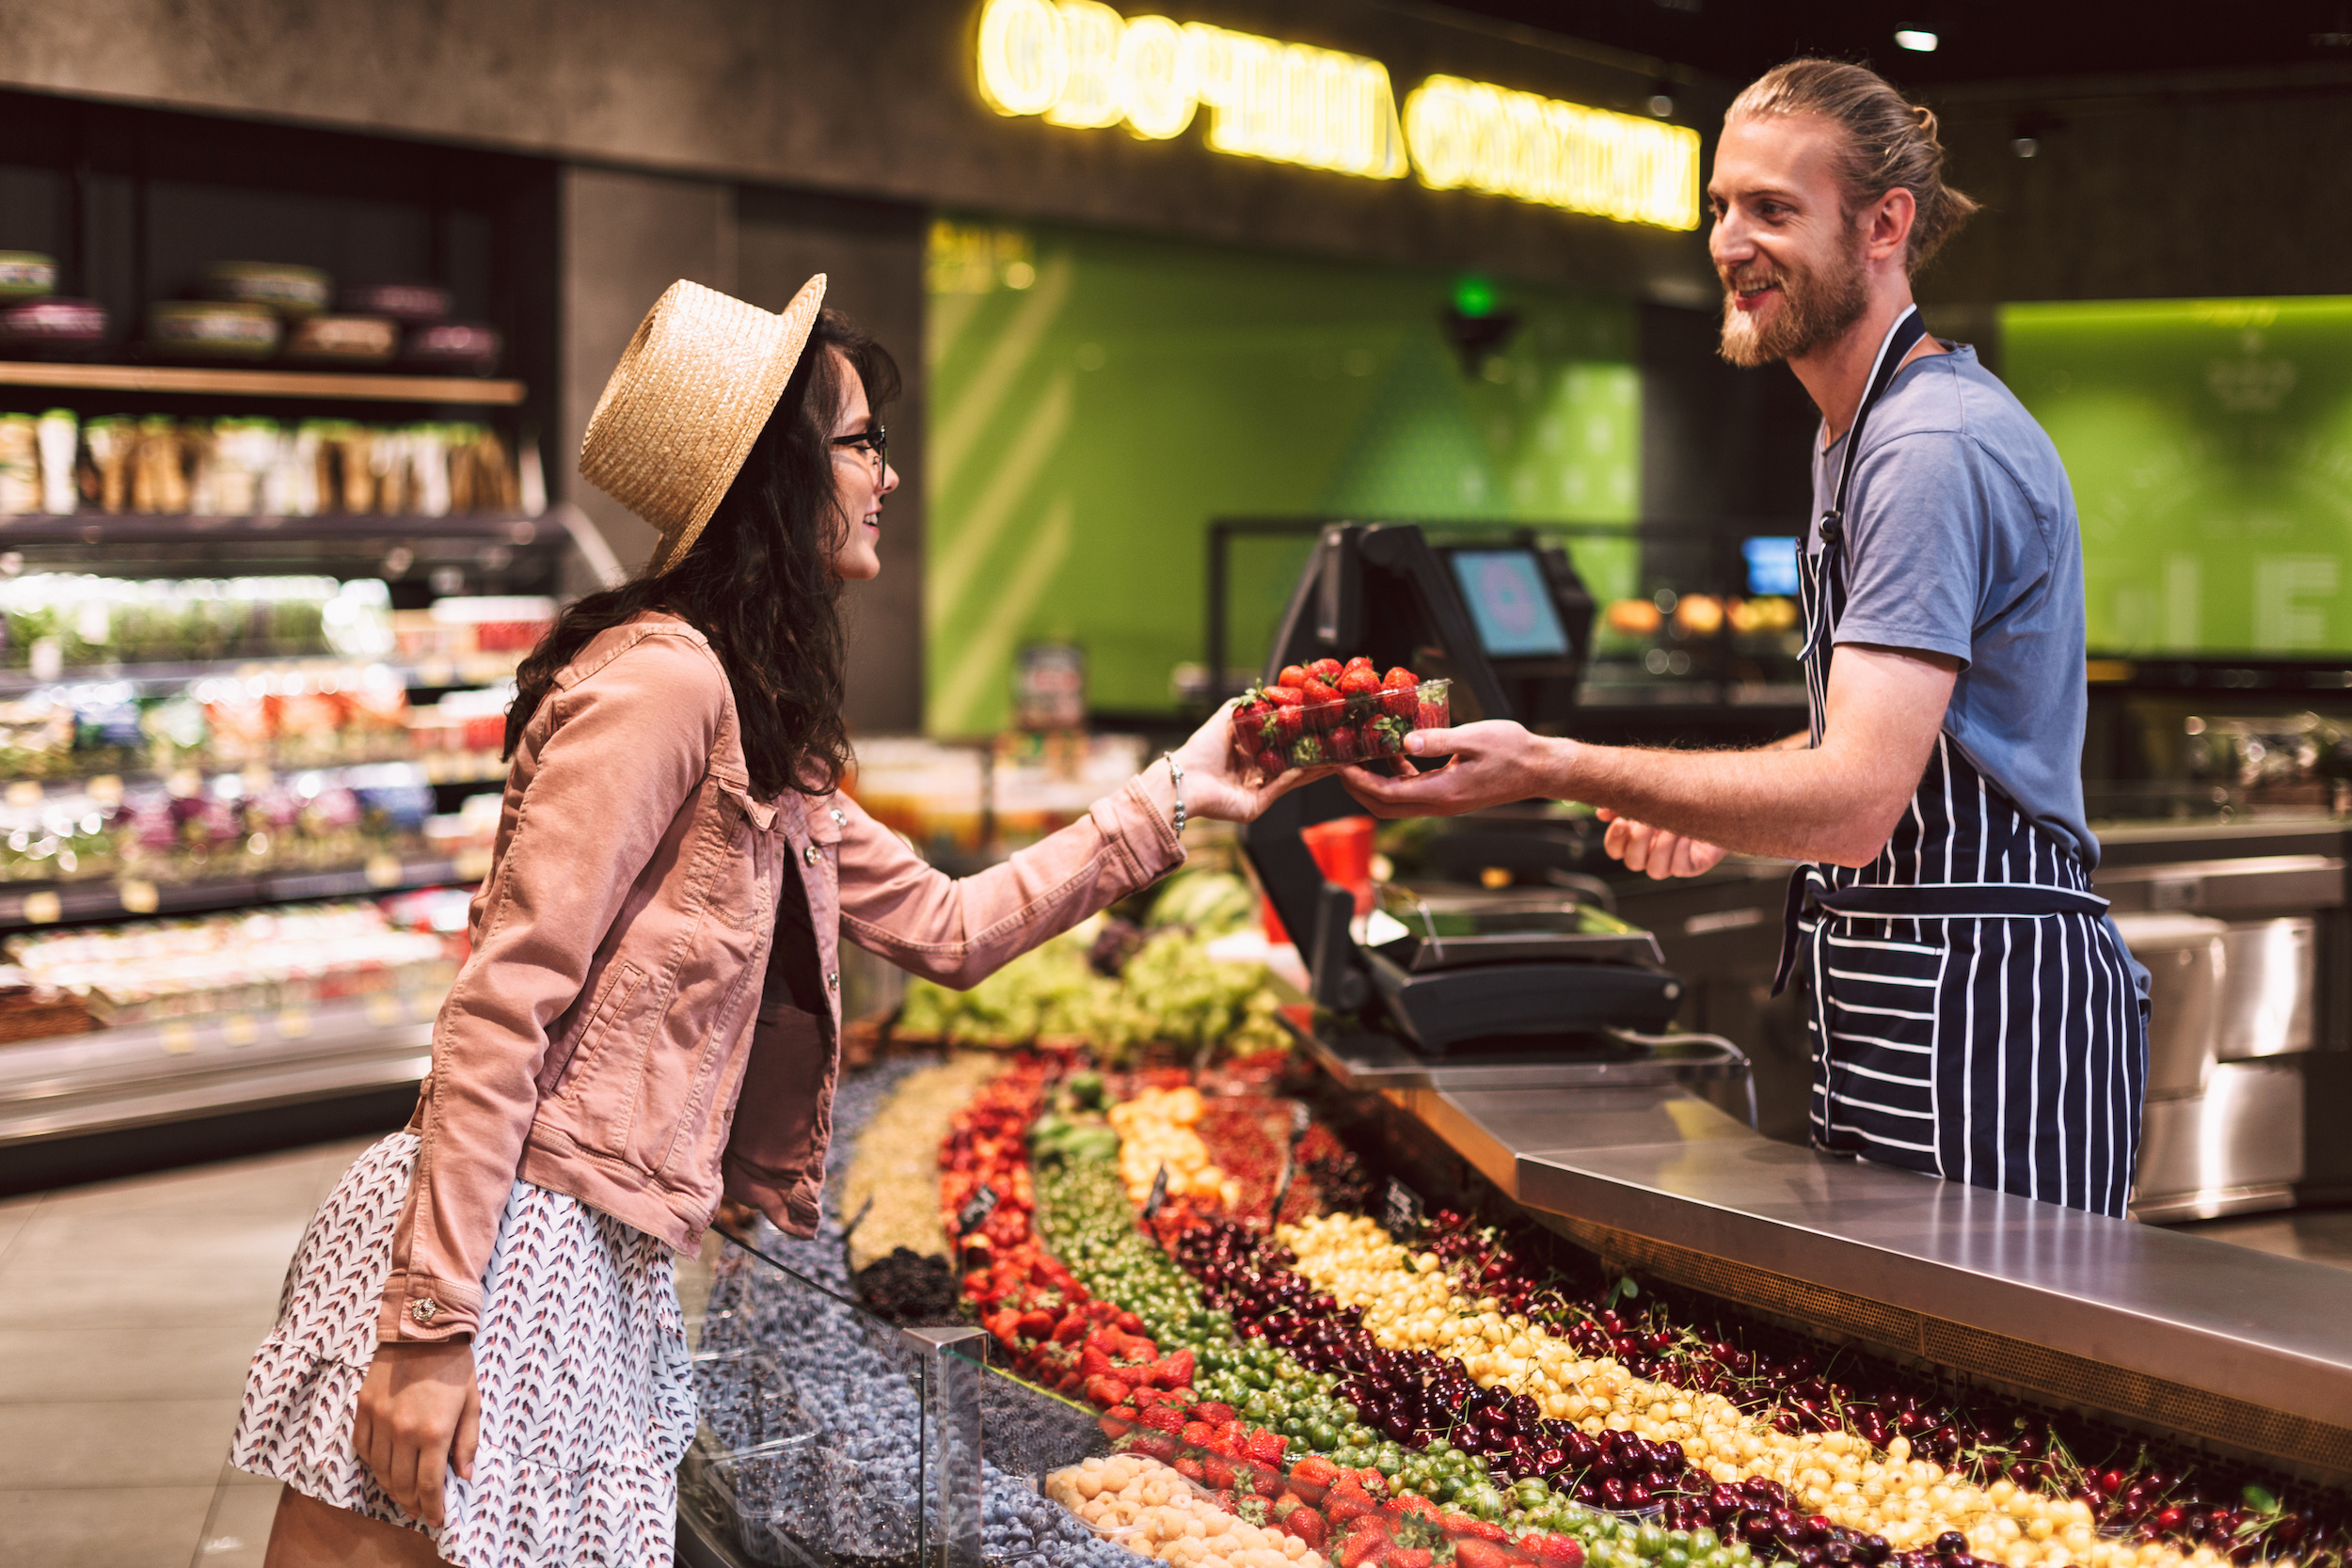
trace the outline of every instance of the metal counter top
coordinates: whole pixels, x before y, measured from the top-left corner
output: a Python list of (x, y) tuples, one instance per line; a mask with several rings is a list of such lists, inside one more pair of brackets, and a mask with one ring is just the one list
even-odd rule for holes
[(1680, 1085), (1650, 1084), (1581, 1089), (1454, 1085), (1439, 1078), (1424, 1086), (1379, 1089), (1538, 1218), (1607, 1258), (1818, 1327), (2060, 1402), (2196, 1436), (2336, 1481), (2352, 1478), (2352, 1273), (2124, 1221), (2116, 1221), (1768, 1140)]

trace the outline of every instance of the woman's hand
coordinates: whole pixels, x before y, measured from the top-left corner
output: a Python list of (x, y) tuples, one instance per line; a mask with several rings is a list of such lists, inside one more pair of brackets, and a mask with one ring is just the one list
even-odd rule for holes
[(1726, 853), (1721, 847), (1626, 818), (1608, 809), (1600, 807), (1596, 815), (1609, 824), (1603, 844), (1607, 853), (1622, 862), (1629, 871), (1645, 871), (1654, 879), (1700, 875), (1713, 868)]
[(1331, 766), (1292, 769), (1264, 784), (1251, 785), (1241, 781), (1244, 768), (1248, 767), (1233, 744), (1232, 716), (1239, 698), (1224, 704), (1173, 755), (1184, 770), (1184, 791), (1188, 816), (1239, 822), (1252, 821), (1275, 800), (1293, 789), (1340, 771)]
[(444, 1478), (452, 1467), (460, 1478), (470, 1480), (479, 1433), (480, 1401), (469, 1342), (460, 1341), (379, 1344), (359, 1393), (353, 1436), (354, 1449), (389, 1497), (406, 1512), (437, 1528), (444, 1522)]

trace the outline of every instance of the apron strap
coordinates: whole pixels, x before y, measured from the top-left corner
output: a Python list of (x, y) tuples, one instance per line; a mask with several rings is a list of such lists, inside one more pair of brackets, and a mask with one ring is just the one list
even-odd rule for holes
[[(1914, 347), (1926, 336), (1926, 326), (1915, 303), (1895, 320), (1883, 341), (1851, 425), (1844, 436), (1845, 449), (1830, 508), (1817, 523), (1823, 546), (1821, 564), (1823, 572), (1841, 572), (1844, 529), (1843, 518), (1867, 419)], [(1809, 658), (1830, 634), (1827, 610), (1832, 595), (1825, 588), (1817, 596), (1824, 610), (1814, 616), (1799, 658)]]

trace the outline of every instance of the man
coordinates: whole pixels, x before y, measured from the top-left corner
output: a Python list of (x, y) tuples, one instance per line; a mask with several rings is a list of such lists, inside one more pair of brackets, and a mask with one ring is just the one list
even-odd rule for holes
[(1923, 333), (1909, 278), (1975, 205), (1944, 182), (1934, 119), (1861, 66), (1799, 59), (1751, 85), (1728, 110), (1708, 190), (1711, 255), (1724, 290), (1722, 353), (1744, 367), (1786, 360), (1822, 413), (1812, 531), (1802, 554), (1810, 731), (1760, 751), (1689, 752), (1595, 747), (1491, 721), (1414, 736), (1407, 748), (1453, 761), (1406, 780), (1349, 768), (1348, 788), (1382, 816), (1453, 814), (1540, 796), (1581, 800), (1602, 809), (1610, 853), (1654, 877), (1699, 875), (1730, 850), (1795, 860), (1781, 974), (1804, 985), (1813, 1054), (1812, 1138), (1821, 1148), (2110, 1215), (2122, 1215), (2130, 1194), (2146, 1071), (2137, 970), (2088, 883), (2098, 847), (2084, 820), (2079, 762), (2086, 716), (2084, 607), (2077, 522), (2065, 472), (2047, 436), (1971, 351)]

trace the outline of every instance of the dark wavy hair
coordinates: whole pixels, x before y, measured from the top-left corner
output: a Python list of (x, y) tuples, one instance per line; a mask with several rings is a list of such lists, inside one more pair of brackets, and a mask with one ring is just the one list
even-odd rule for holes
[(841, 313), (825, 309), (768, 422), (699, 538), (669, 569), (583, 598), (567, 608), (516, 672), (517, 693), (507, 713), (505, 750), (510, 758), (556, 676), (598, 634), (652, 609), (676, 614), (705, 635), (726, 673), (734, 694), (752, 791), (769, 799), (792, 788), (813, 796), (837, 787), (852, 755), (842, 716), (846, 648), (832, 558), (849, 520), (837, 509), (830, 438), (847, 390), (842, 362), (859, 377), (877, 419), (900, 389), (899, 372), (888, 353)]

